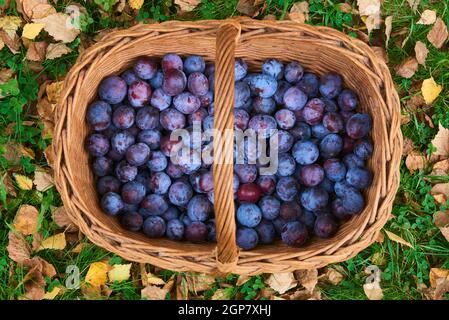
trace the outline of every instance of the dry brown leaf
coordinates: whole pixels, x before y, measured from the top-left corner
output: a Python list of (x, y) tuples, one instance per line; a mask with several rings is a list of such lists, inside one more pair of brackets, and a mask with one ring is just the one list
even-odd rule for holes
[(449, 174), (449, 159), (444, 159), (446, 160), (439, 161), (434, 164), (432, 170), (431, 175), (434, 176), (445, 176)]
[(32, 235), (37, 231), (38, 227), (38, 221), (39, 213), (37, 209), (33, 206), (25, 204), (25, 205), (20, 206), (16, 214), (13, 224), (15, 230), (25, 235)]
[(69, 43), (73, 41), (77, 37), (81, 30), (75, 27), (71, 22), (70, 16), (64, 13), (54, 13), (43, 18), (37, 19), (33, 19), (34, 22), (45, 23), (46, 25), (44, 29), (57, 41), (61, 41), (64, 43)]
[(420, 19), (417, 23), (417, 24), (428, 25), (435, 23), (437, 16), (435, 11), (433, 10), (425, 10), (421, 15)]
[(385, 18), (385, 29), (386, 41), (386, 45), (387, 47), (390, 39), (392, 28), (393, 16), (389, 16)]
[(294, 276), (292, 272), (287, 272), (285, 273), (277, 273), (271, 274), (267, 280), (265, 282), (269, 287), (276, 291), (280, 294), (284, 293), (290, 289), (296, 287), (297, 283), (298, 283)]
[(380, 10), (380, 0), (357, 0), (358, 8), (359, 13), (362, 17), (368, 30), (368, 35), (372, 30), (380, 28), (381, 21)]
[(47, 238), (42, 241), (40, 246), (38, 250), (36, 251), (47, 250), (45, 249), (56, 250), (62, 250), (66, 247), (67, 243), (66, 240), (65, 235), (64, 233), (60, 233), (53, 236)]
[(73, 253), (77, 253), (78, 254), (84, 249), (85, 245), (82, 243), (79, 244), (74, 248), (70, 251)]
[(38, 5), (48, 5), (48, 1), (46, 0), (20, 0), (17, 2), (20, 2), (21, 10), (19, 10), (19, 12), (23, 12), (23, 14), (25, 14), (27, 18), (32, 19), (33, 17), (33, 8), (34, 8)]
[(25, 238), (21, 234), (14, 232), (10, 231), (8, 234), (8, 238), (9, 240), (7, 248), (8, 254), (10, 259), (22, 265), (26, 260), (30, 259), (31, 250)]
[(189, 291), (194, 293), (203, 291), (211, 289), (215, 282), (215, 278), (213, 276), (205, 274), (188, 273), (186, 276), (187, 286)]
[(78, 230), (78, 227), (75, 226), (69, 217), (64, 207), (63, 206), (55, 209), (52, 214), (54, 222), (59, 226), (59, 227), (64, 228), (69, 232), (74, 232)]
[(174, 285), (175, 281), (175, 277), (176, 276), (172, 275), (167, 282), (163, 287), (163, 289), (167, 290), (169, 292), (171, 291)]
[(148, 272), (146, 276), (147, 281), (147, 285), (164, 285), (166, 284), (164, 280), (149, 272)]
[(251, 17), (255, 16), (258, 12), (258, 6), (260, 1), (258, 0), (239, 0), (239, 1), (236, 7), (237, 11), (243, 14)]
[(39, 19), (44, 18), (51, 14), (55, 14), (56, 12), (55, 8), (49, 4), (42, 3), (44, 4), (39, 4), (33, 7), (32, 12), (32, 19)]
[(247, 275), (240, 275), (236, 283), (236, 286), (241, 286), (249, 280), (251, 279), (251, 277)]
[(418, 40), (415, 46), (415, 54), (417, 62), (422, 65), (426, 65), (425, 64), (429, 51), (424, 43)]
[(25, 293), (24, 298), (32, 300), (42, 300), (45, 295), (45, 280), (42, 274), (38, 268), (33, 268), (24, 276), (24, 283)]
[(408, 100), (406, 104), (408, 108), (412, 111), (416, 111), (419, 108), (425, 105), (425, 101), (422, 95), (418, 94), (413, 96)]
[(310, 269), (306, 270), (299, 270), (295, 271), (295, 276), (298, 281), (304, 288), (310, 292), (312, 292), (315, 288), (318, 282), (318, 270), (316, 269)]
[(395, 69), (397, 75), (406, 78), (410, 78), (414, 75), (418, 68), (418, 63), (415, 57), (409, 57), (403, 62), (398, 66)]
[(15, 197), (17, 196), (17, 193), (14, 187), (13, 181), (8, 172), (5, 172), (3, 176), (0, 179), (5, 187), (8, 195)]
[(325, 275), (325, 279), (329, 282), (334, 285), (338, 285), (344, 278), (343, 274), (337, 271), (336, 269), (332, 268), (327, 268)]
[(52, 144), (51, 146), (50, 144), (44, 151), (45, 159), (46, 159), (49, 166), (52, 167), (54, 163), (55, 157), (55, 156)]
[(440, 184), (435, 184), (432, 188), (430, 192), (437, 202), (444, 205), (449, 198), (449, 183), (438, 183)]
[(437, 18), (435, 23), (430, 31), (427, 35), (427, 38), (429, 41), (435, 48), (440, 49), (446, 41), (448, 38), (448, 30), (446, 25), (442, 19), (441, 18)]
[(449, 211), (439, 211), (441, 212), (436, 212), (434, 215), (435, 226), (438, 227), (442, 234), (449, 243)]
[(31, 61), (40, 62), (44, 61), (46, 52), (47, 44), (46, 42), (32, 42), (28, 48), (26, 56), (27, 60)]
[(175, 5), (179, 6), (178, 14), (179, 13), (190, 12), (194, 10), (201, 2), (201, 0), (176, 0), (174, 1)]
[(431, 142), (436, 149), (436, 150), (433, 154), (442, 156), (447, 157), (449, 157), (449, 129), (444, 128), (440, 123), (439, 125), (439, 129), (437, 134)]
[(169, 291), (166, 289), (155, 286), (148, 286), (141, 290), (141, 295), (143, 299), (152, 300), (165, 300), (166, 295)]
[(21, 44), (21, 38), (19, 38), (15, 33), (12, 37), (7, 34), (6, 31), (2, 30), (0, 30), (0, 38), (2, 41), (9, 49), (13, 54), (15, 54), (19, 53), (20, 48)]
[(57, 81), (59, 82), (54, 82), (46, 86), (46, 92), (48, 99), (49, 102), (53, 104), (56, 104), (58, 101), (62, 92), (64, 84), (64, 81)]
[(46, 59), (51, 60), (58, 58), (64, 55), (72, 52), (72, 49), (66, 46), (65, 44), (61, 43), (58, 43), (54, 44), (49, 44), (46, 50)]
[(408, 247), (413, 248), (413, 246), (408, 242), (399, 236), (389, 231), (385, 230), (384, 230), (387, 235), (389, 239), (395, 242), (399, 243)]
[(312, 290), (314, 291), (310, 291), (306, 289), (299, 289), (292, 293), (293, 294), (288, 294), (282, 295), (282, 299), (297, 300), (321, 300), (321, 292), (317, 289)]
[(309, 6), (308, 2), (304, 1), (300, 2), (298, 2), (293, 4), (288, 15), (288, 19), (299, 23), (305, 23), (309, 18)]
[(422, 0), (407, 0), (409, 4), (413, 11), (416, 11), (421, 1)]
[(421, 154), (417, 151), (414, 151), (407, 156), (405, 162), (407, 169), (412, 173), (417, 170), (420, 170), (424, 168), (426, 164), (426, 160), (425, 156)]
[(189, 292), (186, 279), (182, 276), (181, 275), (177, 275), (176, 280), (176, 300), (188, 300), (189, 296)]
[(36, 191), (44, 192), (54, 186), (54, 181), (52, 175), (48, 172), (42, 169), (39, 169), (35, 171), (35, 174), (33, 182), (33, 183), (36, 187)]
[(429, 278), (430, 284), (432, 288), (436, 288), (441, 282), (445, 280), (449, 280), (449, 270), (447, 269), (435, 268), (431, 268), (429, 275)]

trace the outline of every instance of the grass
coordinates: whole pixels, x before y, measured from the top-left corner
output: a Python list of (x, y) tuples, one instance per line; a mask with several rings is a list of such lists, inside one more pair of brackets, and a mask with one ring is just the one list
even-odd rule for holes
[[(325, 299), (367, 299), (362, 289), (366, 278), (365, 267), (376, 264), (382, 271), (382, 287), (386, 299), (401, 300), (423, 299), (422, 295), (417, 289), (417, 283), (429, 283), (429, 272), (432, 267), (449, 268), (449, 245), (434, 225), (432, 215), (439, 210), (444, 210), (448, 207), (438, 205), (429, 193), (434, 177), (430, 176), (431, 168), (410, 174), (402, 162), (401, 167), (401, 183), (392, 211), (394, 218), (387, 223), (385, 229), (401, 237), (413, 245), (412, 249), (385, 238), (382, 243), (375, 243), (350, 260), (339, 264), (345, 272), (345, 279), (337, 286), (320, 283), (319, 287)], [(35, 159), (25, 156), (13, 163), (0, 156), (0, 178), (5, 172), (32, 175), (37, 166), (47, 167), (43, 152), (51, 142), (50, 138), (41, 136), (43, 126), (33, 111), (39, 90), (38, 80), (43, 77), (53, 80), (62, 79), (77, 58), (80, 40), (78, 37), (70, 46), (73, 52), (60, 58), (43, 62), (41, 70), (35, 73), (25, 58), (26, 50), (22, 45), (19, 53), (14, 55), (6, 48), (0, 51), (0, 68), (9, 68), (17, 73), (17, 79), (0, 85), (1, 92), (11, 92), (10, 96), (0, 100), (0, 153), (5, 153), (7, 144), (18, 143), (32, 149), (35, 154)], [(418, 83), (431, 76), (447, 90), (449, 79), (449, 57), (446, 50), (438, 50), (429, 45), (426, 36), (431, 26), (418, 25), (419, 14), (410, 9), (406, 0), (384, 0), (382, 7), (382, 17), (393, 16), (392, 36), (386, 49), (391, 71), (406, 58), (414, 55), (415, 41), (424, 41), (430, 51), (425, 66), (420, 66), (413, 79), (394, 78), (403, 106), (419, 91)], [(15, 299), (24, 293), (23, 283), (26, 270), (15, 265), (8, 257), (6, 249), (10, 227), (19, 206), (26, 203), (36, 206), (40, 211), (41, 231), (45, 237), (53, 234), (58, 230), (51, 218), (51, 208), (63, 204), (54, 188), (45, 192), (16, 190), (18, 196), (10, 197), (3, 181), (0, 187), (0, 299)], [(431, 141), (436, 134), (439, 122), (449, 128), (449, 98), (443, 93), (430, 108), (415, 110), (403, 109), (403, 114), (410, 116), (410, 122), (402, 126), (403, 135), (412, 140), (416, 148), (424, 153), (430, 154), (432, 150)], [(136, 20), (144, 23), (152, 21), (160, 22), (176, 18), (183, 19), (220, 19), (240, 15), (236, 9), (237, 1), (204, 0), (193, 12), (181, 17), (176, 17), (176, 10), (169, 0), (159, 1), (147, 1), (136, 16)], [(73, 245), (62, 251), (42, 251), (37, 254), (55, 266), (60, 280), (45, 279), (50, 287), (64, 284), (67, 265), (77, 265), (83, 279), (91, 262), (111, 258), (118, 263), (122, 260), (82, 239), (85, 245), (80, 254), (70, 252)], [(339, 10), (339, 1), (310, 0), (309, 24), (330, 26), (354, 36), (361, 23), (359, 17)], [(132, 24), (132, 19), (113, 12), (112, 8), (107, 6), (110, 0), (95, 0), (85, 4), (87, 13), (83, 20), (83, 36), (92, 37), (99, 31), (115, 28), (125, 28)], [(265, 287), (262, 276), (254, 277), (242, 286), (236, 287), (237, 276), (230, 275), (226, 278), (218, 279), (213, 287), (204, 293), (202, 298), (210, 298), (219, 287), (226, 286), (230, 298), (255, 299)], [(132, 280), (109, 285), (112, 292), (110, 299), (140, 299), (140, 286)], [(280, 19), (284, 19), (295, 1), (277, 0), (268, 0), (264, 9), (256, 18), (262, 18), (269, 13)], [(445, 22), (449, 23), (449, 9), (446, 1), (422, 0), (418, 10), (434, 9)], [(74, 299), (83, 298), (81, 290), (68, 290), (57, 299)], [(370, 39), (372, 44), (384, 44), (383, 29), (374, 32)], [(424, 112), (430, 116), (436, 128), (431, 128), (423, 119)], [(63, 11), (69, 1), (58, 1), (56, 7), (58, 11)], [(162, 270), (161, 275), (166, 281), (174, 273)], [(13, 4), (6, 14), (18, 15)], [(345, 1), (355, 8), (357, 1)], [(33, 125), (25, 125), (23, 121), (33, 121)], [(105, 10), (100, 12), (99, 6), (103, 6)]]

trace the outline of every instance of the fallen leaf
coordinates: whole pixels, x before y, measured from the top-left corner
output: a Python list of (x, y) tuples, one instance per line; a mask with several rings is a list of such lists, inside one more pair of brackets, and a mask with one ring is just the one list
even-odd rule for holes
[(237, 11), (241, 13), (242, 14), (252, 17), (258, 12), (258, 10), (257, 6), (258, 0), (239, 0), (236, 7)]
[(47, 0), (20, 0), (19, 3), (20, 2), (22, 7), (20, 11), (22, 11), (24, 15), (25, 14), (27, 18), (31, 19), (41, 15), (45, 13), (46, 12), (48, 12), (47, 16), (51, 11), (56, 12), (56, 10), (50, 5), (49, 4)]
[(34, 40), (41, 31), (45, 26), (45, 24), (43, 23), (28, 23), (23, 27), (22, 37), (32, 40)]
[(57, 273), (55, 268), (52, 264), (40, 257), (36, 256), (37, 257), (34, 257), (30, 260), (35, 260), (37, 265), (39, 265), (39, 269), (42, 273), (45, 276), (51, 278), (55, 277)]
[(285, 272), (287, 273), (277, 273), (271, 274), (267, 280), (265, 281), (268, 286), (279, 293), (279, 294), (283, 294), (284, 293), (290, 289), (295, 287), (298, 283), (294, 277), (293, 273), (289, 272)]
[(185, 278), (181, 275), (177, 275), (176, 280), (176, 300), (188, 300), (189, 296), (189, 292), (187, 282)]
[(38, 226), (38, 221), (39, 213), (37, 209), (33, 206), (25, 204), (25, 205), (20, 206), (16, 214), (13, 224), (15, 230), (25, 235), (30, 235), (34, 234), (37, 230)]
[(66, 45), (62, 43), (59, 43), (55, 44), (49, 44), (46, 50), (46, 59), (51, 60), (58, 58), (64, 55), (72, 52), (72, 49), (66, 46)]
[(131, 276), (130, 272), (132, 265), (131, 263), (127, 264), (117, 264), (112, 266), (108, 273), (109, 280), (112, 282), (117, 281), (119, 282), (129, 280), (130, 276)]
[(418, 63), (415, 57), (409, 57), (403, 62), (398, 66), (395, 69), (397, 75), (406, 78), (410, 78), (414, 75), (418, 68)]
[(54, 13), (43, 18), (37, 19), (33, 19), (34, 22), (45, 23), (45, 30), (57, 41), (61, 41), (64, 43), (69, 43), (73, 41), (78, 35), (81, 31), (75, 25), (71, 24), (71, 20), (70, 16), (64, 13)]
[(146, 277), (147, 281), (147, 284), (154, 285), (164, 285), (166, 284), (164, 280), (151, 273), (147, 273)]
[(438, 132), (434, 138), (431, 142), (433, 146), (434, 146), (436, 150), (432, 154), (437, 155), (447, 157), (449, 156), (449, 129), (444, 128), (440, 123)]
[(241, 286), (249, 280), (251, 279), (251, 277), (247, 275), (240, 275), (236, 283), (236, 286)]
[(46, 92), (48, 99), (49, 102), (55, 104), (57, 103), (59, 99), (63, 89), (64, 83), (64, 81), (57, 81), (59, 82), (54, 82), (46, 86)]
[(83, 243), (78, 244), (75, 248), (74, 248), (70, 251), (73, 253), (77, 253), (79, 254), (83, 249), (85, 247)]
[(366, 25), (368, 30), (368, 34), (370, 34), (372, 30), (380, 28), (381, 21), (380, 12), (381, 14), (380, 7), (380, 0), (357, 0), (358, 8), (359, 13)]
[(390, 39), (392, 28), (393, 16), (389, 16), (385, 18), (385, 29), (386, 41), (386, 45), (387, 47)]
[(383, 292), (379, 282), (375, 282), (371, 283), (367, 283), (363, 285), (363, 288), (365, 293), (369, 300), (382, 300), (383, 298)]
[(432, 288), (436, 288), (439, 284), (441, 282), (445, 280), (449, 280), (449, 270), (447, 269), (436, 268), (432, 268), (430, 269), (429, 278), (430, 284)]
[(309, 269), (307, 270), (299, 270), (295, 271), (295, 276), (299, 283), (300, 284), (307, 290), (311, 292), (315, 289), (316, 285), (318, 282), (318, 270), (316, 269)]
[(110, 266), (105, 262), (95, 262), (90, 265), (84, 281), (94, 287), (99, 287), (102, 285), (106, 284), (106, 283), (108, 279), (108, 272), (110, 268)]
[(347, 3), (341, 3), (337, 4), (339, 10), (345, 13), (353, 13), (353, 9), (351, 5)]
[(56, 297), (62, 290), (60, 287), (57, 286), (53, 288), (52, 291), (48, 292), (46, 292), (43, 298), (45, 300), (54, 300)]
[(137, 10), (138, 10), (143, 6), (144, 0), (129, 0), (129, 5), (132, 9)]
[(305, 23), (309, 18), (309, 3), (305, 1), (301, 1), (303, 2), (298, 2), (293, 4), (288, 15), (288, 19), (299, 23)]
[(418, 40), (415, 46), (415, 54), (417, 62), (422, 65), (426, 65), (425, 64), (429, 51), (424, 43)]
[(36, 169), (34, 178), (33, 183), (36, 187), (36, 191), (44, 192), (54, 186), (54, 181), (52, 176), (47, 172), (43, 170), (37, 170)]
[(33, 186), (32, 180), (29, 178), (23, 175), (18, 174), (14, 174), (14, 177), (16, 182), (18, 186), (21, 190), (31, 190)]
[[(44, 97), (38, 101), (36, 107), (38, 115), (44, 120), (52, 122), (54, 119), (54, 113), (56, 104), (55, 103), (53, 104), (48, 101), (47, 97)], [(53, 97), (51, 98), (55, 98), (57, 97)]]
[(427, 38), (429, 41), (435, 48), (440, 49), (446, 41), (448, 38), (448, 30), (446, 25), (442, 19), (441, 18), (437, 18), (435, 23), (430, 31), (427, 35)]
[[(291, 294), (286, 294), (281, 297), (277, 297), (277, 298), (279, 298), (291, 300), (321, 300), (321, 292), (317, 289), (313, 289), (315, 290), (311, 291), (304, 289), (301, 289), (297, 290)], [(272, 297), (272, 298), (276, 298), (276, 297)]]
[(389, 231), (385, 230), (384, 230), (387, 235), (389, 239), (395, 242), (399, 243), (408, 247), (413, 248), (413, 246), (408, 242), (402, 238), (395, 234)]
[(417, 23), (417, 24), (428, 25), (435, 23), (437, 16), (436, 17), (436, 12), (433, 10), (425, 10), (421, 15), (420, 19)]
[(444, 159), (446, 160), (439, 161), (434, 164), (432, 170), (431, 175), (434, 176), (445, 176), (449, 174), (449, 159)]
[(50, 143), (44, 151), (45, 158), (50, 167), (54, 167), (53, 166), (55, 158), (54, 149), (53, 151), (53, 147)]
[(421, 91), (425, 101), (428, 105), (433, 103), (435, 100), (440, 94), (442, 90), (442, 86), (436, 83), (432, 76), (431, 78), (427, 79), (424, 80), (422, 84)]
[(10, 231), (8, 234), (8, 238), (9, 240), (7, 248), (9, 258), (14, 261), (22, 265), (26, 260), (30, 259), (31, 250), (24, 236), (18, 233)]
[(325, 275), (325, 279), (329, 282), (334, 285), (338, 285), (344, 278), (343, 274), (342, 274), (335, 269), (333, 268), (327, 268)]
[(52, 214), (54, 222), (59, 226), (59, 227), (64, 228), (69, 232), (74, 232), (78, 230), (78, 228), (74, 225), (72, 221), (69, 217), (65, 209), (65, 207), (59, 207), (55, 209), (54, 210)]
[(19, 17), (15, 16), (4, 16), (0, 18), (0, 29), (3, 29), (7, 34), (10, 38), (14, 38), (18, 29), (21, 25), (22, 21)]
[(430, 194), (434, 197), (437, 202), (441, 204), (445, 204), (449, 198), (449, 183), (438, 183), (440, 184), (435, 184), (432, 188), (430, 192)]
[(178, 14), (179, 13), (190, 12), (194, 10), (201, 2), (201, 0), (176, 0), (174, 1), (175, 5), (179, 6)]
[(422, 95), (420, 94), (412, 96), (409, 100), (408, 100), (406, 104), (408, 108), (412, 111), (416, 111), (419, 108), (425, 105), (425, 101)]
[(18, 34), (14, 34), (12, 37), (8, 35), (6, 31), (4, 30), (0, 30), (0, 38), (3, 44), (5, 44), (13, 54), (15, 54), (19, 53), (20, 45), (21, 47), (20, 38), (16, 35)]
[(40, 62), (44, 61), (46, 52), (47, 44), (46, 42), (33, 42), (29, 45), (26, 56), (27, 60), (31, 61)]
[(186, 276), (187, 286), (189, 291), (192, 292), (199, 292), (211, 289), (215, 282), (215, 278), (213, 276), (205, 274), (188, 273)]
[(227, 289), (219, 288), (221, 289), (217, 289), (213, 295), (212, 294), (211, 300), (229, 300), (231, 297), (229, 289)]
[(449, 211), (439, 211), (434, 214), (434, 222), (436, 227), (438, 227), (442, 234), (449, 243)]
[(163, 287), (163, 289), (167, 290), (169, 292), (171, 291), (174, 285), (175, 281), (175, 277), (176, 276), (172, 275), (167, 282)]
[(47, 238), (42, 241), (41, 245), (37, 251), (46, 250), (46, 249), (55, 250), (62, 250), (66, 247), (67, 243), (66, 241), (65, 234), (64, 233), (60, 233), (53, 236)]
[(141, 295), (143, 299), (152, 300), (165, 300), (166, 295), (169, 291), (165, 289), (155, 286), (148, 286), (141, 290)]
[(420, 153), (416, 151), (414, 151), (407, 156), (405, 162), (407, 169), (413, 174), (414, 171), (423, 169), (425, 167), (426, 163), (426, 158)]
[(32, 268), (24, 277), (24, 283), (25, 293), (24, 298), (32, 300), (42, 300), (45, 295), (45, 280), (41, 272), (36, 268)]
[(409, 4), (413, 11), (416, 11), (421, 1), (422, 0), (407, 0)]

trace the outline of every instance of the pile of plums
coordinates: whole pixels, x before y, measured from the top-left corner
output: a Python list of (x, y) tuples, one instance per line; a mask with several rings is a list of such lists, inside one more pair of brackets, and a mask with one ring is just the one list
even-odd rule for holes
[[(249, 250), (260, 244), (273, 243), (278, 235), (286, 245), (298, 247), (314, 234), (326, 239), (336, 233), (340, 223), (363, 211), (365, 203), (361, 190), (371, 185), (372, 175), (364, 163), (372, 155), (373, 145), (368, 136), (372, 127), (372, 119), (368, 114), (357, 112), (358, 98), (354, 92), (344, 88), (341, 76), (335, 73), (327, 73), (320, 76), (306, 72), (297, 60), (284, 64), (273, 58), (263, 63), (260, 73), (250, 73), (243, 59), (235, 59), (235, 129), (244, 131), (250, 129), (266, 141), (277, 137), (277, 170), (268, 175), (261, 172), (265, 164), (260, 163), (261, 150), (259, 144), (244, 139), (244, 160), (234, 164), (233, 186), (236, 205), (237, 243), (242, 249)], [(204, 135), (195, 136), (193, 127), (199, 124), (203, 132), (213, 128), (215, 67), (199, 56), (189, 56), (183, 59), (176, 54), (168, 54), (159, 59), (144, 57), (137, 59), (132, 68), (119, 75), (108, 76), (102, 80), (98, 88), (98, 99), (88, 107), (86, 118), (93, 131), (86, 139), (86, 148), (92, 159), (91, 167), (95, 176), (101, 207), (106, 214), (119, 217), (124, 228), (133, 231), (141, 231), (150, 238), (166, 237), (173, 240), (186, 240), (191, 242), (216, 241), (215, 222), (213, 208), (214, 198), (212, 140)], [(186, 129), (190, 139), (175, 139), (170, 135), (178, 129)]]

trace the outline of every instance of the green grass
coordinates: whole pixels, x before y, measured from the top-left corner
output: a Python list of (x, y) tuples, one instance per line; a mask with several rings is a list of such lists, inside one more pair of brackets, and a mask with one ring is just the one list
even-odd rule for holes
[[(363, 289), (366, 277), (365, 268), (374, 264), (382, 270), (382, 287), (386, 299), (423, 299), (422, 294), (416, 290), (418, 282), (429, 284), (429, 270), (433, 267), (449, 268), (449, 245), (433, 224), (432, 214), (449, 206), (439, 206), (429, 194), (431, 183), (435, 178), (430, 176), (431, 167), (411, 175), (402, 162), (401, 167), (401, 183), (392, 211), (394, 218), (387, 223), (385, 229), (401, 237), (413, 245), (412, 249), (385, 238), (382, 243), (375, 243), (352, 259), (339, 264), (345, 271), (345, 279), (337, 286), (321, 283), (319, 287), (325, 299), (366, 299)], [(410, 9), (406, 0), (384, 0), (382, 7), (382, 17), (393, 15), (392, 37), (386, 49), (390, 67), (403, 105), (421, 89), (416, 84), (432, 76), (445, 88), (432, 107), (413, 111), (402, 109), (411, 118), (410, 122), (402, 126), (403, 135), (412, 140), (417, 150), (430, 155), (432, 148), (431, 141), (436, 134), (439, 122), (449, 128), (449, 100), (446, 94), (449, 81), (449, 57), (446, 50), (438, 50), (432, 47), (426, 38), (431, 26), (418, 25), (419, 13), (415, 13)], [(6, 48), (0, 51), (0, 68), (9, 68), (16, 72), (17, 77), (0, 86), (1, 91), (11, 93), (0, 101), (0, 154), (4, 152), (8, 143), (16, 142), (33, 149), (36, 154), (35, 161), (23, 155), (17, 163), (11, 163), (0, 155), (0, 178), (6, 172), (17, 172), (31, 176), (37, 166), (47, 166), (42, 152), (52, 141), (41, 136), (43, 126), (32, 112), (36, 102), (39, 88), (38, 79), (43, 77), (53, 80), (61, 80), (77, 59), (80, 37), (69, 45), (73, 52), (60, 58), (43, 62), (41, 72), (33, 72), (25, 58), (26, 50), (23, 46), (18, 54), (14, 55)], [(15, 265), (9, 258), (6, 250), (9, 229), (18, 207), (22, 204), (30, 204), (38, 207), (41, 217), (41, 231), (44, 237), (54, 234), (59, 229), (51, 220), (51, 208), (63, 204), (54, 188), (45, 192), (16, 190), (17, 197), (7, 196), (6, 186), (0, 182), (0, 299), (16, 299), (24, 293), (23, 280), (26, 270)], [(147, 23), (154, 21), (159, 22), (177, 18), (184, 19), (222, 19), (239, 15), (236, 6), (238, 1), (204, 0), (193, 12), (181, 17), (176, 17), (176, 9), (169, 0), (159, 1), (146, 1), (136, 17), (137, 21)], [(44, 250), (37, 254), (55, 266), (59, 281), (47, 279), (48, 289), (58, 285), (64, 285), (66, 268), (69, 264), (80, 267), (81, 278), (85, 276), (90, 263), (109, 258), (118, 264), (121, 259), (82, 239), (85, 246), (79, 255), (71, 252), (72, 246), (63, 251)], [(86, 13), (82, 19), (83, 36), (92, 37), (98, 32), (107, 29), (128, 27), (133, 23), (132, 18), (115, 13), (108, 4), (111, 0), (96, 0), (85, 3)], [(356, 37), (355, 30), (361, 25), (359, 17), (339, 10), (339, 1), (310, 0), (309, 24), (330, 26)], [(254, 277), (242, 286), (235, 288), (237, 277), (231, 275), (226, 278), (218, 279), (211, 289), (203, 293), (206, 299), (210, 298), (218, 288), (226, 286), (230, 297), (239, 297), (243, 299), (254, 299), (265, 287), (262, 276)], [(395, 76), (394, 68), (409, 56), (414, 56), (414, 47), (417, 40), (427, 43), (429, 54), (425, 66), (421, 66), (411, 80)], [(140, 299), (141, 285), (131, 280), (108, 285), (112, 291), (110, 299)], [(258, 19), (272, 13), (279, 19), (284, 19), (295, 1), (288, 0), (267, 0), (264, 12), (259, 12)], [(447, 1), (422, 0), (417, 12), (427, 9), (434, 9), (444, 21), (449, 24), (449, 10)], [(81, 290), (68, 290), (57, 299), (84, 299)], [(378, 30), (371, 37), (371, 43), (378, 45), (384, 41), (383, 30)], [(436, 128), (430, 128), (422, 117), (424, 112), (432, 118)], [(58, 11), (63, 11), (70, 1), (58, 1), (56, 7)], [(170, 271), (162, 271), (160, 276), (167, 280), (174, 274)], [(13, 2), (6, 14), (17, 15)], [(23, 121), (35, 121), (33, 126), (24, 126)], [(12, 124), (13, 133), (8, 135), (6, 128)], [(355, 8), (357, 1), (345, 1)], [(448, 182), (449, 178), (439, 178), (441, 182)], [(397, 42), (402, 43), (405, 38), (404, 47), (398, 46)]]

